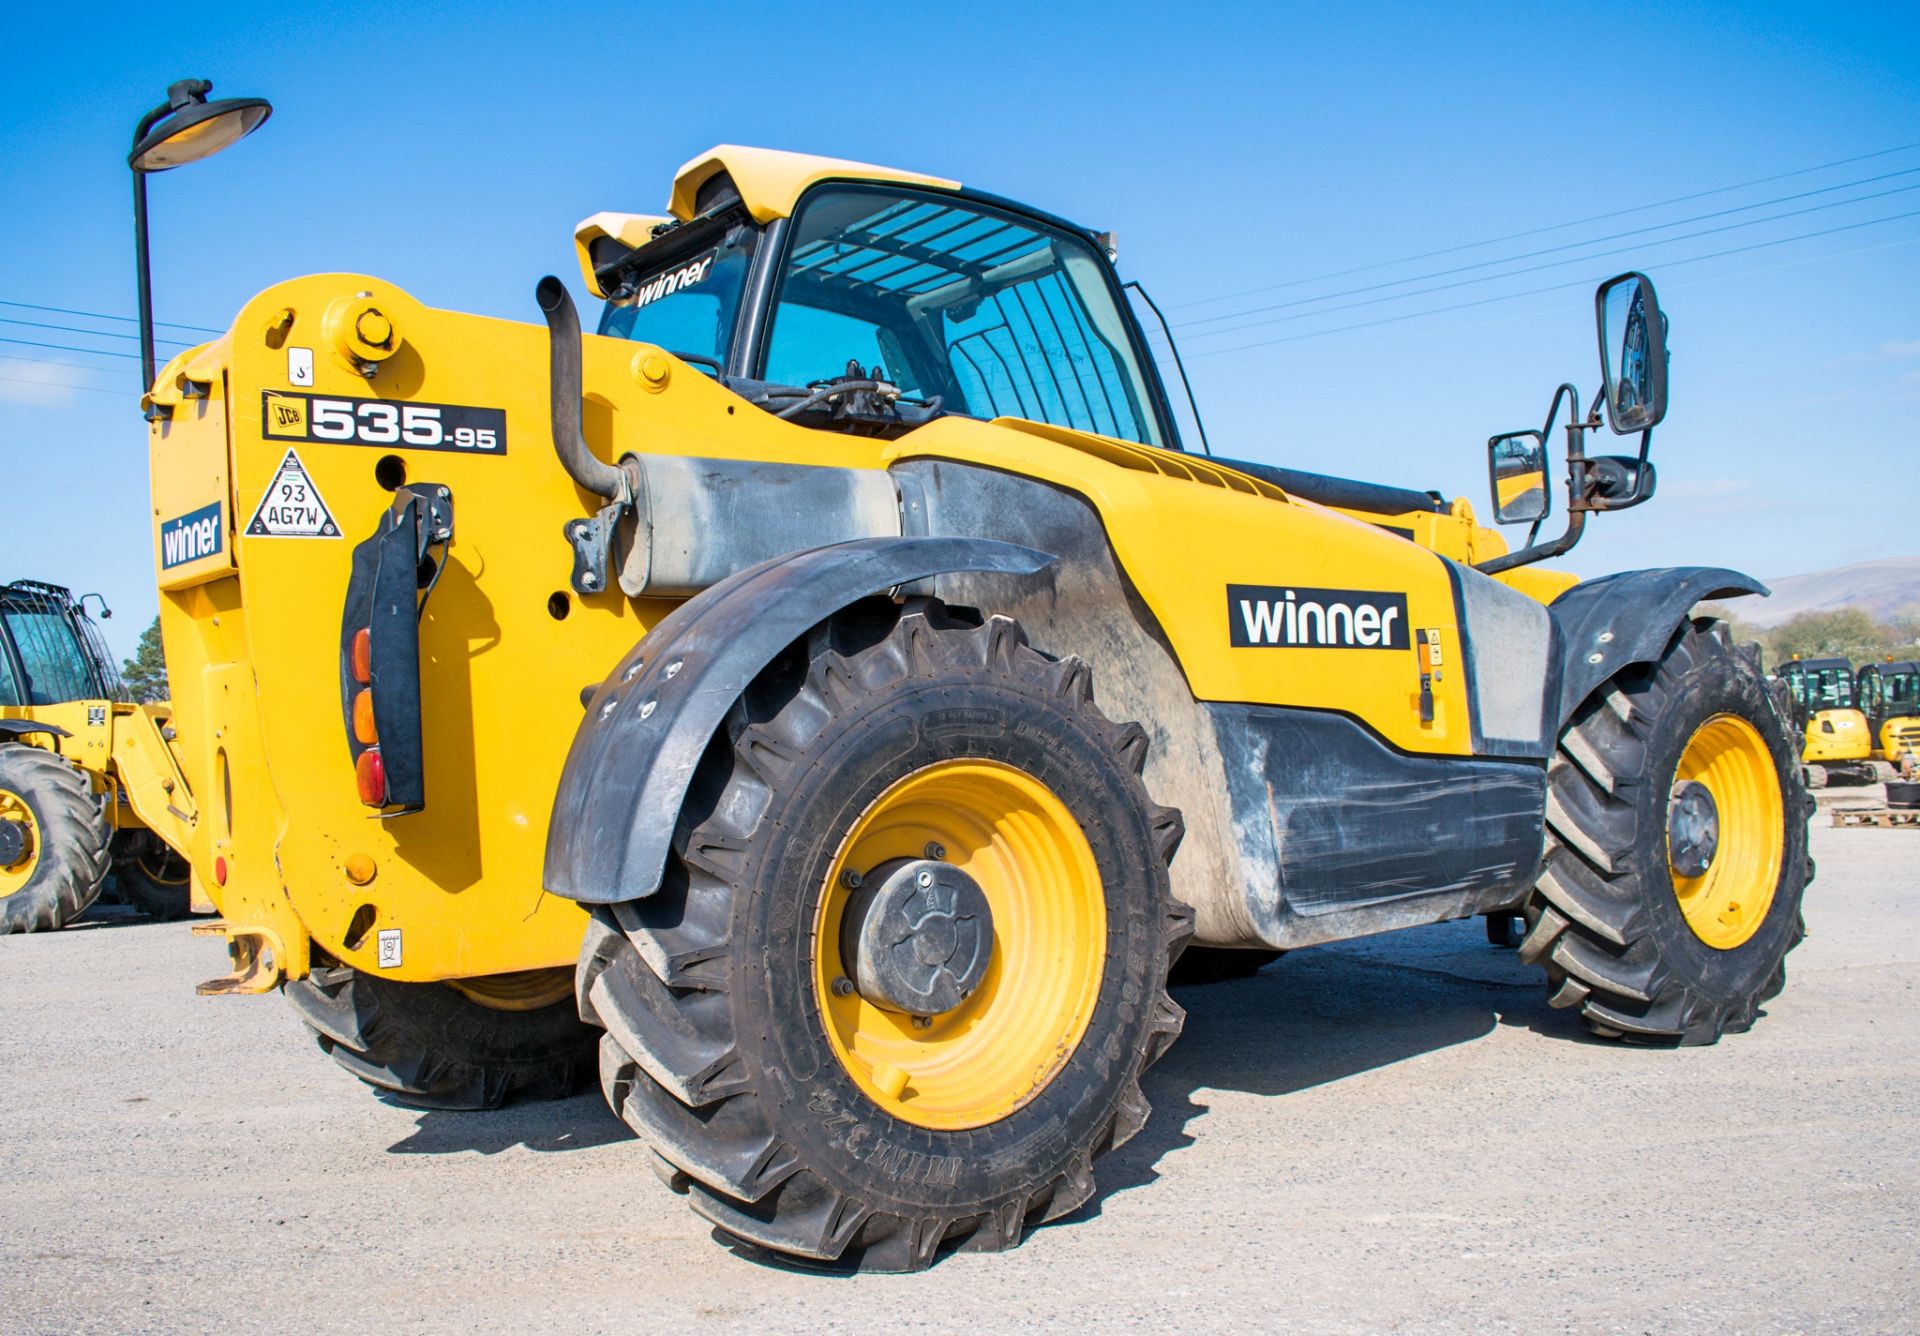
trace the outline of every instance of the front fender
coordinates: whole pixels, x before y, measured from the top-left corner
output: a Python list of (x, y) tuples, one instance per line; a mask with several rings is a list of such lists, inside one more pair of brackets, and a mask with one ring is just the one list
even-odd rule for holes
[(38, 733), (61, 737), (68, 737), (72, 734), (66, 729), (53, 724), (29, 719), (0, 719), (0, 733), (16, 738)]
[(1607, 680), (1629, 666), (1658, 659), (1677, 628), (1697, 603), (1710, 599), (1771, 592), (1763, 584), (1739, 572), (1723, 568), (1681, 567), (1624, 572), (1581, 583), (1561, 594), (1549, 607), (1564, 657), (1555, 712), (1556, 734), (1563, 729), (1574, 710)]
[(731, 576), (682, 604), (655, 626), (591, 695), (558, 785), (546, 846), (544, 880), (547, 890), (582, 903), (601, 904), (645, 897), (658, 889), (681, 805), (695, 768), (737, 697), (778, 653), (815, 625), (858, 599), (940, 574), (963, 571), (1031, 575), (1055, 561), (1046, 553), (999, 541), (954, 536), (859, 539), (782, 556)]

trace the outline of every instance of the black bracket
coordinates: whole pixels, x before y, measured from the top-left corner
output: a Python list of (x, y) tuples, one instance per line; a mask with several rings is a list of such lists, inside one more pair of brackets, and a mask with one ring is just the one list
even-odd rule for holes
[(566, 522), (562, 529), (574, 558), (570, 582), (575, 592), (584, 595), (600, 594), (610, 587), (610, 569), (614, 540), (619, 524), (629, 507), (627, 502), (615, 501), (603, 507), (592, 518), (576, 518)]

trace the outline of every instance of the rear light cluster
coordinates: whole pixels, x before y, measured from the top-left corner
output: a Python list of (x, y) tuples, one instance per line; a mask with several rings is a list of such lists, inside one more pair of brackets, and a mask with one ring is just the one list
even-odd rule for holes
[(373, 707), (371, 648), (371, 632), (367, 627), (355, 631), (350, 647), (351, 671), (356, 688), (351, 707), (351, 720), (354, 740), (363, 747), (355, 759), (355, 774), (360, 801), (368, 806), (385, 807), (387, 798), (387, 786), (384, 764), (379, 747)]

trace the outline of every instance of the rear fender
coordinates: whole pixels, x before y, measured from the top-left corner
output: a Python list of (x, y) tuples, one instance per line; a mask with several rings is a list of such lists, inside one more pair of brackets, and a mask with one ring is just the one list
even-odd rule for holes
[(1630, 666), (1658, 660), (1678, 626), (1702, 600), (1771, 592), (1763, 584), (1746, 575), (1724, 568), (1681, 567), (1624, 572), (1581, 583), (1563, 593), (1549, 607), (1564, 655), (1554, 719), (1556, 736), (1564, 729), (1573, 711), (1606, 681)]
[(1031, 576), (1055, 561), (1046, 553), (1000, 541), (952, 537), (867, 538), (782, 556), (731, 576), (682, 604), (655, 626), (592, 694), (563, 770), (549, 827), (544, 874), (546, 889), (581, 903), (600, 904), (645, 897), (658, 889), (680, 809), (700, 757), (740, 694), (781, 651), (822, 620), (859, 599), (937, 575), (965, 571)]

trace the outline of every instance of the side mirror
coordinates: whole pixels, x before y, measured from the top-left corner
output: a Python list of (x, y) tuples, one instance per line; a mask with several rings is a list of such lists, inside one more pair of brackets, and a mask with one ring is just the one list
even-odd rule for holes
[(1652, 283), (1642, 274), (1629, 272), (1602, 283), (1596, 294), (1596, 315), (1607, 413), (1611, 429), (1618, 435), (1648, 430), (1663, 419), (1667, 406), (1667, 373), (1666, 322), (1659, 309)]
[(1496, 523), (1503, 524), (1536, 522), (1544, 518), (1550, 511), (1550, 494), (1547, 483), (1545, 437), (1540, 431), (1528, 431), (1494, 437), (1488, 442), (1490, 473)]

